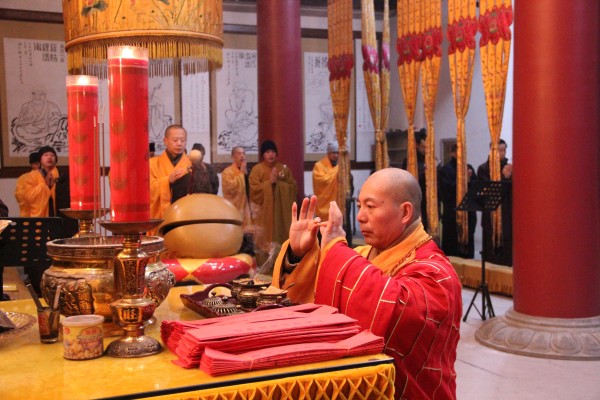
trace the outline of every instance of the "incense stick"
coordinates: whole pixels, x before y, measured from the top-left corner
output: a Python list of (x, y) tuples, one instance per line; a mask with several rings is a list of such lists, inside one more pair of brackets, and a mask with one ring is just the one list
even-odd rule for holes
[(31, 284), (27, 284), (26, 286), (30, 293), (38, 309), (43, 309), (44, 307), (41, 303), (37, 295), (37, 294)]
[(57, 285), (54, 300), (52, 310), (57, 310), (60, 297), (61, 289), (61, 285)]

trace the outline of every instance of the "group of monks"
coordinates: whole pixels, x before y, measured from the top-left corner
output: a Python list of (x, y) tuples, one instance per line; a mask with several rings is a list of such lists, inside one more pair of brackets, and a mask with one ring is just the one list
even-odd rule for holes
[[(357, 220), (366, 244), (351, 250), (347, 243), (343, 215), (335, 201), (337, 193), (337, 147), (333, 144), (328, 147), (327, 155), (314, 165), (313, 184), (315, 195), (303, 200), (299, 210), (296, 203), (297, 185), (289, 168), (278, 160), (278, 151), (274, 142), (267, 140), (260, 145), (260, 161), (249, 172), (244, 147), (232, 147), (232, 164), (222, 171), (222, 195), (239, 209), (245, 226), (256, 226), (256, 247), (273, 242), (283, 243), (274, 267), (272, 281), (273, 286), (287, 288), (290, 301), (298, 303), (312, 302), (331, 305), (357, 320), (361, 326), (385, 338), (385, 353), (393, 357), (396, 370), (395, 397), (411, 399), (450, 399), (456, 397), (456, 376), (454, 367), (462, 310), (461, 283), (449, 260), (423, 228), (421, 207), (422, 193), (417, 179), (403, 169), (387, 168), (373, 173), (365, 182), (359, 192)], [(186, 154), (187, 133), (181, 125), (173, 125), (166, 129), (164, 140), (166, 151), (150, 160), (151, 218), (160, 218), (170, 204), (188, 193), (195, 168), (203, 167)], [(40, 186), (38, 190), (52, 196), (54, 172), (40, 173), (39, 168), (22, 179), (35, 180)], [(41, 153), (41, 168), (45, 170), (49, 157), (56, 164), (56, 152)], [(32, 208), (43, 210), (49, 205), (40, 197), (39, 204), (32, 203)], [(17, 188), (18, 198), (23, 196)]]
[[(262, 143), (260, 148), (261, 162), (248, 171), (245, 149), (240, 146), (233, 147), (231, 152), (232, 162), (222, 173), (222, 190), (224, 198), (230, 201), (240, 211), (245, 229), (254, 233), (255, 244), (260, 249), (267, 251), (271, 242), (281, 243), (286, 239), (291, 221), (288, 211), (297, 196), (297, 184), (289, 168), (278, 161), (278, 151), (274, 142), (267, 140)], [(194, 171), (206, 171), (205, 176), (213, 173), (213, 167), (207, 164), (195, 162), (193, 158), (193, 149), (189, 156), (186, 154), (187, 132), (181, 125), (173, 125), (166, 128), (164, 140), (166, 150), (161, 155), (150, 158), (150, 198), (151, 218), (162, 218), (164, 211), (174, 202), (185, 195), (195, 192), (218, 193), (218, 177), (216, 190), (207, 191), (189, 190), (193, 187), (202, 186), (197, 184), (203, 174)]]
[[(232, 148), (232, 164), (222, 172), (223, 195), (239, 209), (245, 224), (256, 226), (256, 246), (260, 247), (272, 241), (283, 244), (273, 270), (272, 285), (287, 289), (290, 300), (298, 303), (313, 302), (335, 306), (342, 312), (358, 320), (362, 327), (384, 337), (386, 343), (385, 352), (394, 359), (396, 369), (395, 398), (424, 399), (428, 398), (445, 399), (456, 397), (456, 376), (454, 368), (462, 311), (461, 283), (448, 259), (424, 229), (421, 218), (422, 191), (416, 178), (405, 170), (389, 168), (375, 172), (366, 180), (359, 193), (357, 219), (366, 244), (351, 250), (347, 244), (343, 215), (335, 201), (337, 194), (338, 150), (334, 143), (327, 147), (327, 155), (315, 164), (313, 171), (313, 188), (316, 195), (304, 199), (299, 210), (296, 203), (297, 185), (289, 168), (279, 161), (277, 148), (274, 142), (267, 140), (260, 145), (260, 162), (248, 171), (244, 148)], [(179, 126), (177, 134), (165, 133), (166, 153), (151, 160), (151, 198), (153, 210), (164, 210), (169, 203), (172, 184), (186, 174), (187, 163), (185, 153), (179, 156), (169, 155), (169, 141), (178, 142), (181, 154), (185, 145), (185, 130)], [(157, 166), (161, 156), (164, 160), (161, 171)]]

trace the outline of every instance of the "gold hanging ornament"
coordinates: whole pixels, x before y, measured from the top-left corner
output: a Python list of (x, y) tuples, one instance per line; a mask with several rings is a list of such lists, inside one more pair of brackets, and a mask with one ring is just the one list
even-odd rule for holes
[[(495, 181), (502, 181), (498, 148), (502, 125), (511, 42), (511, 32), (510, 27), (513, 20), (511, 0), (481, 0), (480, 5), (479, 28), (481, 35), (480, 44), (482, 71), (487, 114), (491, 140), (491, 147), (489, 160), (490, 180)], [(493, 229), (492, 242), (495, 248), (502, 245), (502, 208), (500, 207), (492, 213), (492, 223)]]
[(441, 52), (442, 39), (441, 14), (441, 0), (423, 0), (422, 24), (424, 31), (422, 35), (422, 61), (421, 65), (423, 101), (427, 123), (426, 156), (425, 164), (426, 186), (426, 198), (427, 210), (423, 210), (428, 215), (428, 233), (435, 238), (439, 238), (439, 222), (437, 192), (437, 173), (435, 153), (435, 138), (434, 117), (435, 105), (438, 89), (442, 50)]
[(418, 173), (416, 151), (416, 143), (414, 135), (414, 118), (418, 88), (419, 72), (422, 60), (421, 47), (421, 43), (422, 23), (421, 19), (422, 5), (422, 0), (398, 0), (397, 5), (397, 23), (398, 37), (397, 41), (398, 61), (398, 69), (405, 110), (409, 125), (408, 133), (407, 164), (407, 170), (418, 179)]
[(179, 63), (172, 61), (180, 58), (183, 74), (219, 69), (222, 65), (223, 30), (222, 7), (222, 0), (63, 0), (63, 12), (65, 32), (65, 46), (68, 56), (68, 70), (70, 74), (86, 73), (101, 76), (106, 74), (103, 64), (107, 57), (107, 47), (125, 45), (148, 48), (150, 61), (150, 75), (168, 76), (179, 73)]
[(387, 155), (387, 145), (384, 130), (388, 121), (389, 91), (390, 93), (389, 52), (389, 4), (385, 1), (382, 40), (382, 59), (380, 65), (375, 28), (375, 17), (373, 0), (362, 0), (361, 4), (362, 12), (362, 39), (363, 71), (369, 106), (375, 132), (376, 146), (376, 171), (388, 166), (389, 162)]
[(352, 69), (354, 65), (353, 52), (352, 21), (352, 0), (328, 0), (328, 67), (330, 74), (329, 79), (335, 125), (339, 149), (338, 195), (337, 202), (344, 216), (345, 215), (346, 199), (350, 197), (349, 185), (350, 165), (347, 142), (347, 133)]
[[(475, 36), (477, 32), (476, 7), (476, 0), (449, 0), (448, 9), (448, 22), (447, 35), (449, 43), (448, 50), (449, 64), (452, 87), (454, 108), (457, 119), (457, 171), (456, 194), (456, 205), (460, 204), (467, 191), (468, 186), (467, 177), (467, 158), (465, 121), (469, 106), (470, 100), (475, 52)], [(468, 245), (468, 215), (466, 211), (457, 211), (456, 215), (458, 235), (458, 243), (462, 245)]]

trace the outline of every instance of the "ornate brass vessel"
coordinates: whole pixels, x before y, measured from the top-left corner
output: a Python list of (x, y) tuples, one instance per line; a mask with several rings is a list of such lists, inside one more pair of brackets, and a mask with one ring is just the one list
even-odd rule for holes
[[(62, 314), (67, 316), (87, 314), (96, 314), (104, 316), (107, 321), (112, 321), (110, 303), (120, 298), (116, 292), (114, 278), (114, 265), (116, 255), (123, 250), (123, 236), (107, 236), (105, 237), (84, 237), (54, 240), (47, 244), (48, 254), (53, 261), (52, 266), (44, 273), (41, 284), (42, 294), (46, 301), (50, 303), (54, 297), (57, 285), (61, 285), (61, 293), (59, 306)], [(145, 273), (146, 288), (143, 297), (153, 300), (157, 307), (166, 297), (170, 289), (175, 283), (174, 276), (160, 260), (159, 255), (164, 249), (163, 238), (154, 236), (142, 236), (141, 249), (150, 256)]]
[(243, 309), (248, 310), (253, 309), (257, 307), (257, 301), (259, 298), (259, 291), (263, 290), (267, 288), (267, 286), (263, 284), (262, 285), (250, 280), (248, 283), (242, 286), (240, 291), (237, 294), (237, 302), (241, 305)]
[[(270, 282), (257, 279), (245, 278), (236, 279), (231, 282), (231, 296), (236, 300), (241, 303), (238, 296), (241, 291), (245, 289), (249, 289), (257, 292), (260, 290), (266, 289), (270, 284)], [(258, 297), (258, 295), (255, 296)]]
[(287, 298), (287, 290), (284, 290), (271, 286), (265, 290), (258, 291), (259, 296), (256, 302), (256, 307), (279, 304), (284, 304), (284, 302), (286, 306), (289, 301)]

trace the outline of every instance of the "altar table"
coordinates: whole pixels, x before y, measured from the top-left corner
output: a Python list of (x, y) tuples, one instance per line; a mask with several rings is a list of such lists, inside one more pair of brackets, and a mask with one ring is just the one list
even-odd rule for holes
[[(348, 358), (331, 361), (212, 377), (198, 369), (184, 369), (171, 363), (176, 357), (166, 348), (157, 355), (138, 358), (114, 358), (106, 356), (91, 360), (75, 361), (63, 359), (63, 341), (52, 344), (40, 344), (37, 324), (19, 336), (0, 338), (0, 398), (4, 400), (32, 398), (55, 399), (87, 399), (91, 398), (116, 399), (148, 398), (161, 399), (287, 399), (291, 400), (310, 399), (393, 399), (395, 369), (392, 358), (383, 354)], [(158, 322), (146, 327), (146, 334), (160, 340), (160, 322), (164, 320), (195, 320), (203, 317), (183, 306), (179, 296), (182, 292), (190, 294), (202, 289), (202, 286), (173, 287), (167, 298), (154, 312)], [(0, 302), (0, 310), (25, 313), (36, 316), (36, 308), (32, 299)], [(115, 337), (104, 338), (105, 348)]]

